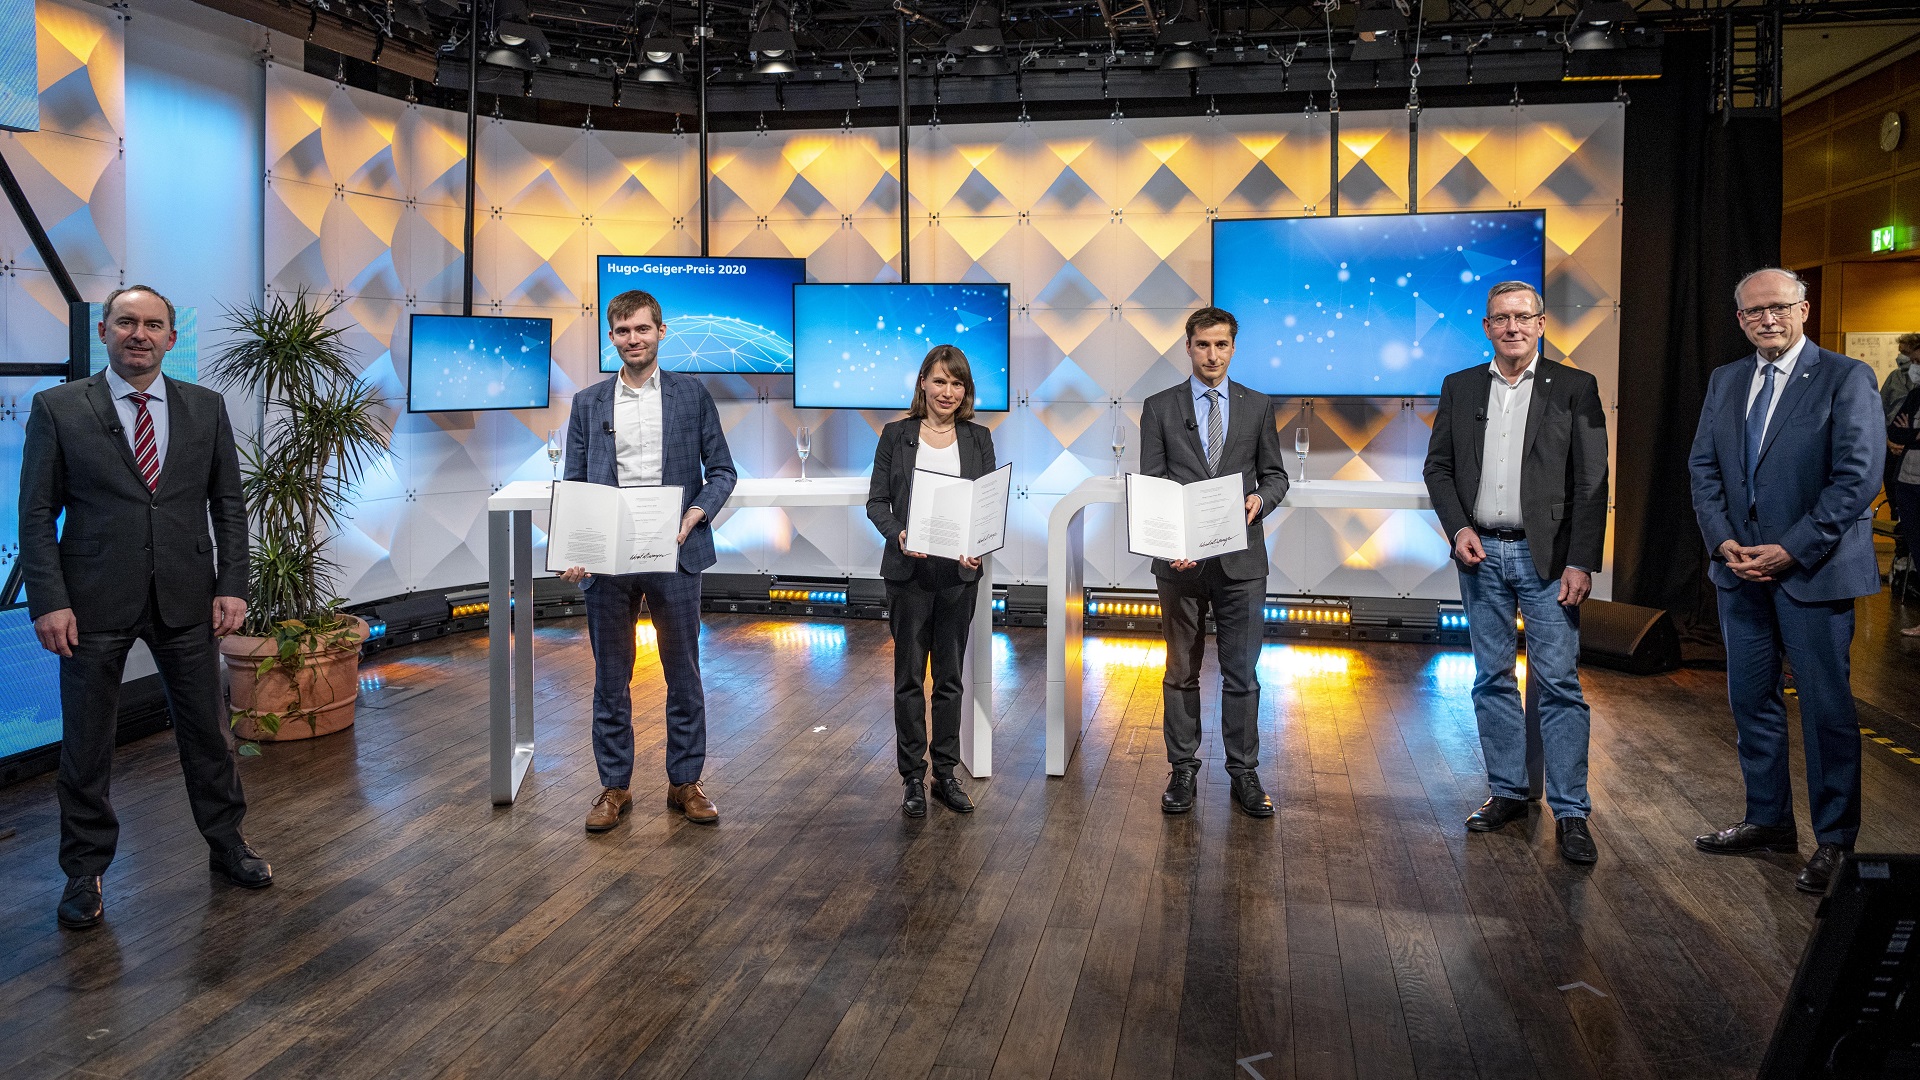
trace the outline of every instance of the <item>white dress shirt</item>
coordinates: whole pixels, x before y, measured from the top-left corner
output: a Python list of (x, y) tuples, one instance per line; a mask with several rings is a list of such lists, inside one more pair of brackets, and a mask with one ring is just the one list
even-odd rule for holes
[(1493, 375), (1487, 406), (1480, 481), (1473, 510), (1474, 523), (1488, 529), (1524, 529), (1521, 502), (1521, 485), (1527, 420), (1537, 367), (1537, 357), (1530, 360), (1515, 383), (1510, 385), (1495, 361), (1490, 367)]
[(1754, 369), (1747, 398), (1747, 411), (1750, 411), (1764, 385), (1765, 368), (1769, 362), (1779, 370), (1774, 379), (1774, 392), (1761, 428), (1762, 439), (1783, 396), (1799, 356), (1806, 344), (1807, 339), (1804, 335), (1776, 360), (1768, 361), (1756, 355)]
[(663, 429), (660, 371), (658, 367), (638, 389), (629, 386), (623, 370), (617, 377), (614, 407), (617, 476), (620, 486), (658, 486), (662, 483)]
[[(163, 376), (154, 379), (145, 392), (151, 399), (145, 404), (152, 424), (157, 458), (164, 470), (168, 448), (169, 424), (165, 380)], [(136, 390), (109, 367), (105, 372), (108, 385), (124, 436), (130, 448), (135, 448), (137, 405), (127, 397)]]
[(954, 442), (943, 448), (935, 448), (924, 437), (920, 438), (916, 457), (916, 468), (952, 476), (961, 476), (961, 465), (956, 431)]

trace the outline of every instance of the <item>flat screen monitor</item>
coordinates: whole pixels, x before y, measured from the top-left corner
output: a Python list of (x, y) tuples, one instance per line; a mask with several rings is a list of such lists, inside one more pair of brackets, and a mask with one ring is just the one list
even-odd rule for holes
[(542, 318), (413, 314), (409, 327), (408, 412), (472, 411), (545, 408), (550, 392), (552, 319)]
[(1520, 210), (1453, 213), (1215, 221), (1213, 228), (1213, 304), (1233, 312), (1240, 324), (1230, 376), (1251, 388), (1278, 396), (1437, 396), (1445, 375), (1493, 356), (1480, 322), (1489, 287), (1509, 279), (1544, 287), (1544, 211)]
[(44, 649), (36, 637), (27, 605), (0, 608), (0, 669), (8, 672), (4, 688), (0, 688), (0, 760), (59, 742), (62, 736), (62, 715), (59, 691), (59, 656)]
[(34, 0), (0, 0), (0, 129), (15, 131), (38, 131), (40, 126), (39, 93)]
[(936, 345), (951, 344), (964, 351), (975, 381), (975, 410), (995, 412), (1009, 409), (1009, 371), (1010, 287), (1004, 284), (816, 284), (794, 288), (796, 347), (794, 366), (794, 405), (801, 408), (905, 409), (910, 405), (919, 368), (927, 353)]
[[(100, 302), (70, 304), (70, 341), (69, 378), (85, 378), (105, 370), (108, 365), (106, 345), (99, 336), (98, 328), (104, 317), (104, 304)], [(181, 306), (176, 308), (174, 318), (176, 342), (163, 358), (162, 373), (167, 377), (184, 382), (197, 383), (198, 348), (198, 325), (197, 308)]]
[(627, 257), (598, 256), (600, 371), (613, 372), (622, 366), (608, 335), (607, 304), (620, 293), (637, 289), (649, 293), (659, 302), (668, 332), (660, 347), (657, 361), (666, 370), (690, 373), (790, 374), (794, 366), (793, 287), (806, 279), (804, 258)]

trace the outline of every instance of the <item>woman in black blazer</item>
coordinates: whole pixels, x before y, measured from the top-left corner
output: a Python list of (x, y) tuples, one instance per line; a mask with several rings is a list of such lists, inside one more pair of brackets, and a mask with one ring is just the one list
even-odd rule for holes
[(895, 653), (895, 717), (898, 742), (898, 766), (905, 783), (904, 813), (910, 817), (925, 816), (928, 742), (924, 675), (932, 659), (932, 795), (955, 812), (970, 813), (974, 807), (953, 771), (958, 764), (963, 659), (973, 616), (980, 560), (940, 558), (910, 551), (905, 547), (909, 500), (916, 467), (975, 480), (997, 468), (991, 432), (972, 421), (975, 386), (965, 354), (953, 345), (939, 345), (923, 360), (909, 414), (883, 428), (876, 450), (867, 505), (868, 517), (886, 540), (881, 569), (887, 588)]

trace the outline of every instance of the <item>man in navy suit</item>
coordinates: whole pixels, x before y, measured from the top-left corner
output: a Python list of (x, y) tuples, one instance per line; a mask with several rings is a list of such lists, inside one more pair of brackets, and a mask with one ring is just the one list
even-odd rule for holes
[(1849, 673), (1855, 597), (1876, 594), (1880, 584), (1869, 519), (1884, 459), (1884, 416), (1870, 367), (1807, 342), (1802, 330), (1808, 309), (1805, 284), (1790, 271), (1768, 268), (1747, 275), (1736, 289), (1737, 317), (1757, 353), (1713, 372), (1689, 460), (1695, 510), (1709, 554), (1727, 653), (1729, 692), (1746, 792), (1745, 818), (1733, 826), (1695, 839), (1696, 848), (1716, 855), (1797, 850), (1782, 681), (1782, 648), (1793, 660), (1802, 718), (1809, 806), (1818, 849), (1795, 880), (1801, 890), (1823, 894), (1842, 854), (1853, 847), (1860, 820), (1861, 753)]
[(610, 830), (631, 807), (630, 784), (634, 760), (630, 686), (635, 660), (635, 633), (644, 602), (656, 632), (658, 653), (667, 688), (665, 711), (667, 806), (695, 823), (716, 824), (719, 811), (700, 785), (706, 750), (704, 696), (699, 667), (701, 572), (716, 561), (710, 523), (733, 491), (736, 473), (713, 399), (697, 378), (659, 369), (656, 355), (666, 329), (657, 299), (637, 289), (617, 295), (608, 305), (609, 336), (624, 363), (620, 372), (576, 396), (569, 417), (565, 479), (614, 486), (680, 486), (684, 495), (677, 570), (671, 572), (592, 576), (576, 565), (561, 576), (583, 586), (595, 669), (592, 740), (602, 789), (590, 808), (584, 825), (589, 833)]

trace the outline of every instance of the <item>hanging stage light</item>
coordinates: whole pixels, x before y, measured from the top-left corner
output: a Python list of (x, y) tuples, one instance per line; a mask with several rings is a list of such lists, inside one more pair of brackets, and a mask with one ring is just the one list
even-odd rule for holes
[(1633, 20), (1634, 12), (1631, 6), (1621, 0), (1600, 0), (1581, 4), (1567, 36), (1567, 47), (1574, 51), (1596, 51), (1620, 48), (1619, 33), (1625, 25)]
[(1158, 45), (1162, 51), (1158, 66), (1162, 70), (1188, 70), (1206, 66), (1211, 63), (1208, 51), (1214, 42), (1211, 26), (1200, 16), (1196, 0), (1182, 0), (1178, 16), (1164, 26), (1158, 39)]
[(1362, 5), (1356, 15), (1354, 28), (1358, 36), (1350, 57), (1354, 61), (1393, 61), (1404, 57), (1404, 35), (1410, 24), (1406, 7), (1394, 0), (1362, 0)]
[(1005, 38), (1000, 28), (1001, 10), (996, 0), (978, 0), (971, 11), (965, 28), (948, 37), (945, 43), (945, 51), (959, 59), (958, 72), (965, 75), (1004, 75), (1012, 73), (1014, 66), (1005, 53)]
[(758, 30), (749, 38), (749, 50), (754, 54), (756, 61), (754, 70), (756, 74), (789, 74), (798, 70), (794, 57), (798, 50), (797, 40), (791, 31), (788, 11), (783, 0), (768, 0), (757, 21)]

